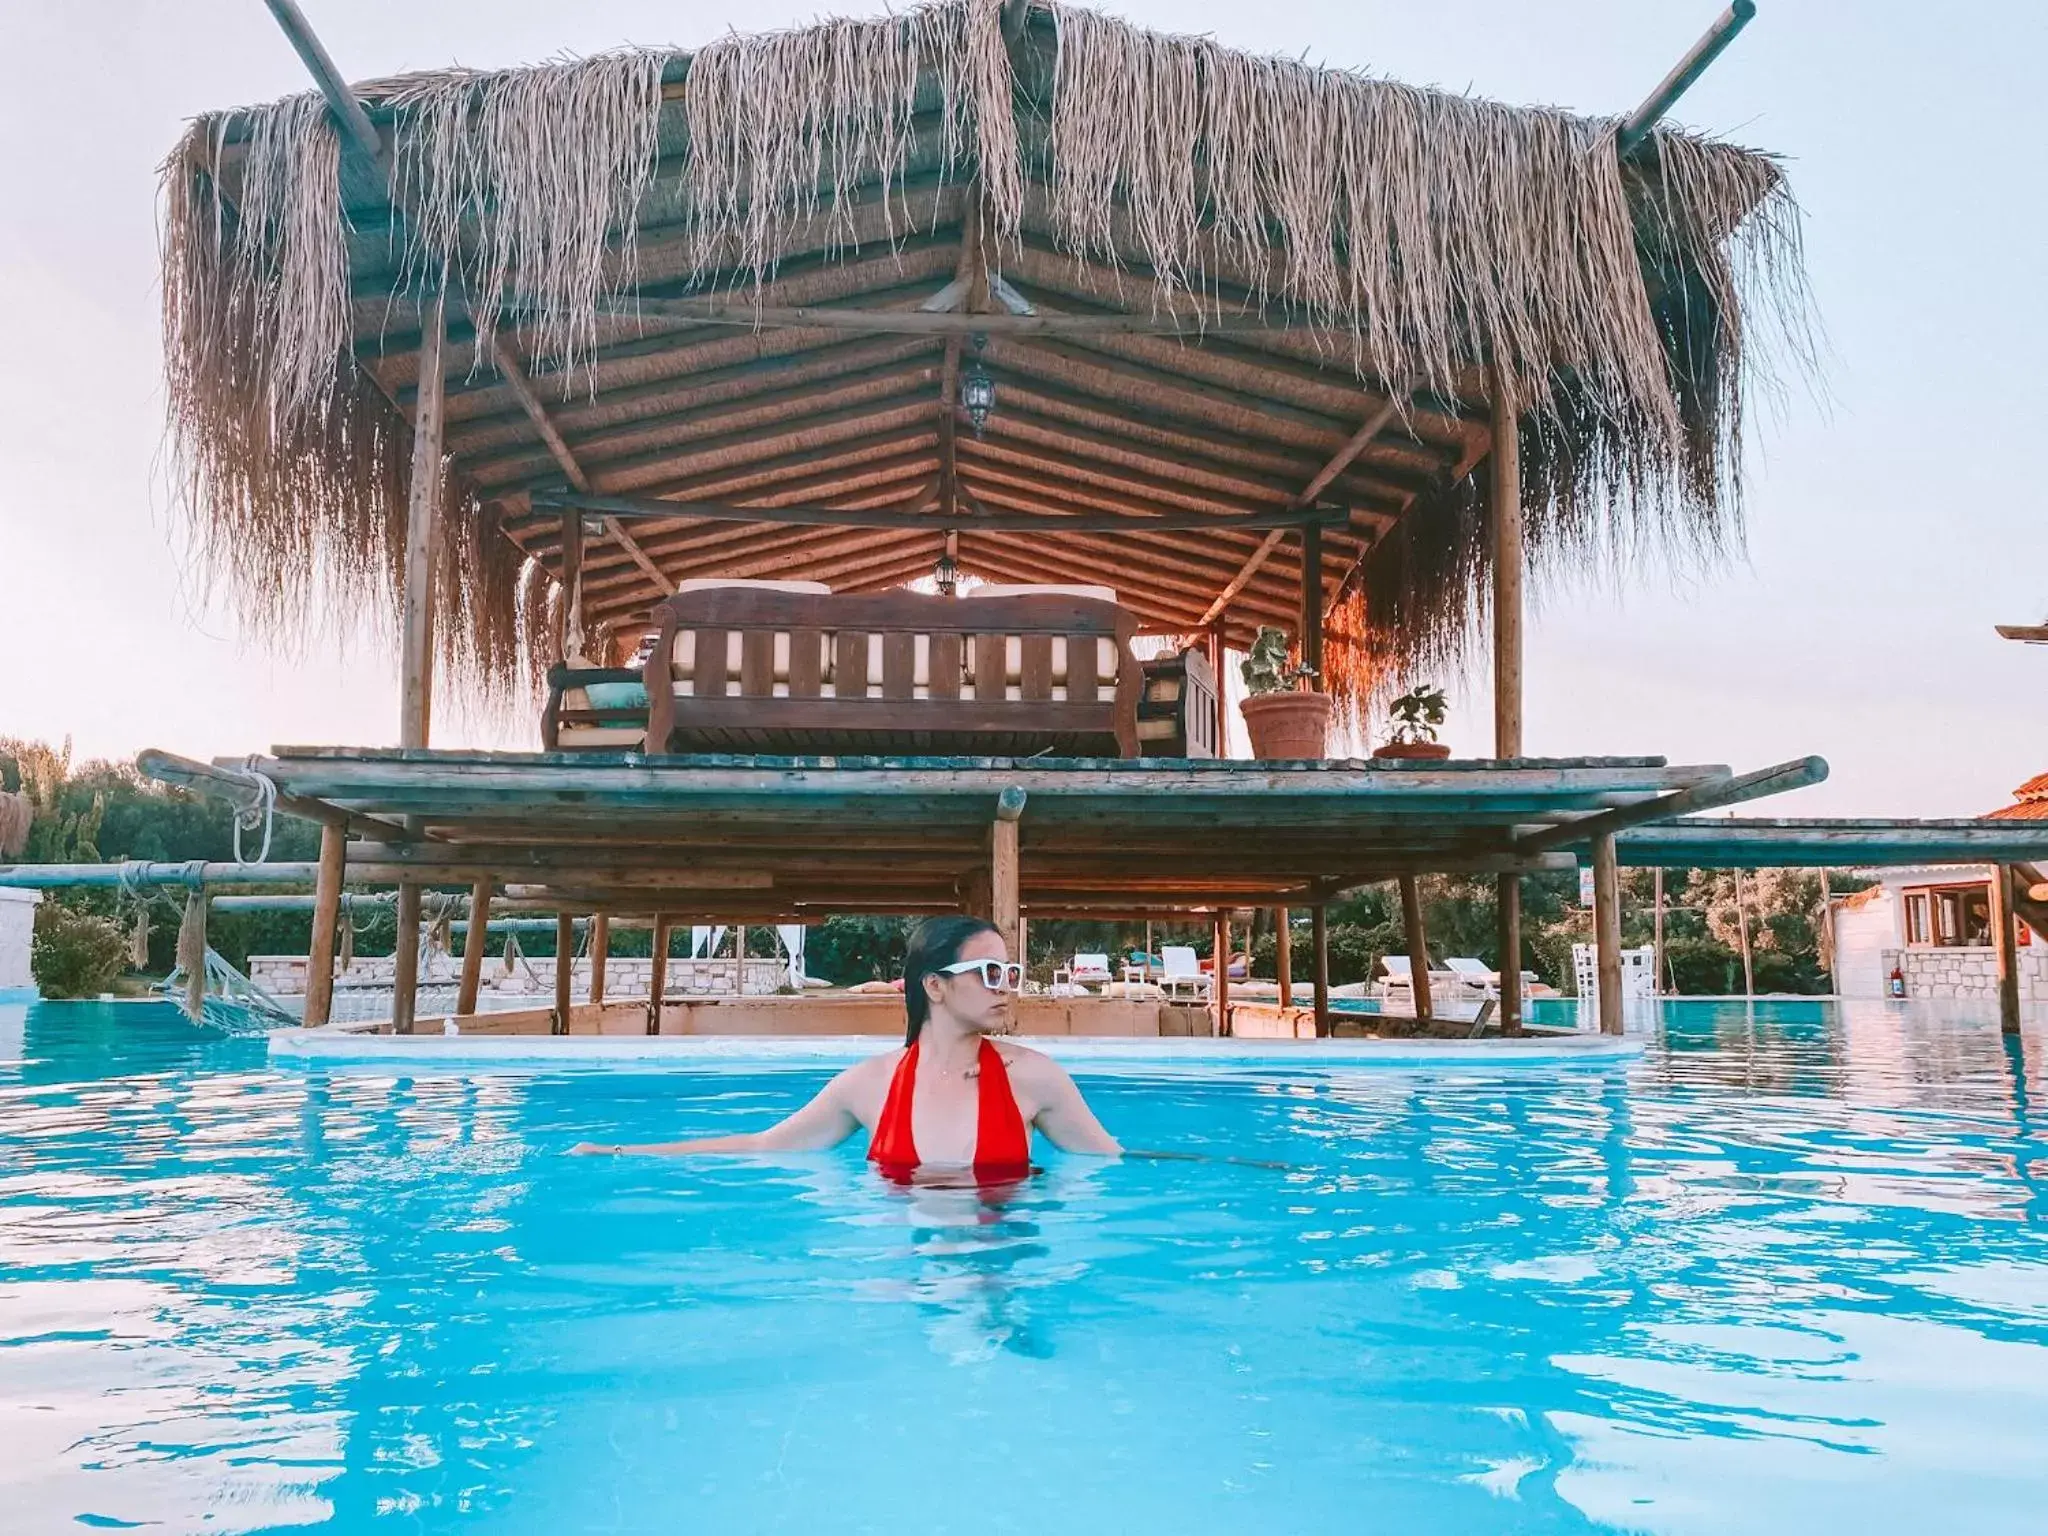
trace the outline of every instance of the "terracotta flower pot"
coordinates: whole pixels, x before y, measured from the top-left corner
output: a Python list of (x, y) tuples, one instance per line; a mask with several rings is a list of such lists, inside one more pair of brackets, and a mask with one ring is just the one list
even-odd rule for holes
[(1263, 760), (1304, 760), (1324, 758), (1333, 701), (1320, 692), (1288, 691), (1249, 696), (1239, 706), (1247, 727), (1254, 756)]
[(1444, 760), (1449, 758), (1451, 754), (1448, 744), (1430, 741), (1413, 742), (1390, 742), (1374, 750), (1372, 756), (1376, 759)]

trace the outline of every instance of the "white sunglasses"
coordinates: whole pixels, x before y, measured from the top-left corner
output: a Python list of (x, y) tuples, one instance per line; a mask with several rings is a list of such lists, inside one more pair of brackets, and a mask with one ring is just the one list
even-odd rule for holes
[(936, 973), (951, 976), (978, 973), (983, 985), (990, 991), (1020, 991), (1025, 969), (1020, 963), (988, 960), (963, 960), (936, 969)]

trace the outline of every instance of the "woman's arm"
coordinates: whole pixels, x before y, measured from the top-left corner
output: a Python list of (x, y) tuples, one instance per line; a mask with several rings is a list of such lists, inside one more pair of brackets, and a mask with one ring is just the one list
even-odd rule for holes
[(1043, 1103), (1033, 1123), (1053, 1144), (1064, 1151), (1100, 1155), (1114, 1155), (1123, 1151), (1120, 1145), (1100, 1123), (1068, 1073), (1048, 1057), (1038, 1056), (1034, 1064), (1034, 1085)]
[(822, 1150), (836, 1145), (857, 1129), (860, 1122), (848, 1106), (843, 1084), (851, 1069), (830, 1081), (809, 1103), (777, 1124), (761, 1131), (656, 1144), (624, 1144), (580, 1143), (570, 1149), (572, 1155), (609, 1154), (718, 1154)]

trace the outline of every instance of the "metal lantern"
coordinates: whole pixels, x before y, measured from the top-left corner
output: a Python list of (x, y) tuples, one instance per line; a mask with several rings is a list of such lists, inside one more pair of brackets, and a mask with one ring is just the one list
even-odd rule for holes
[(960, 573), (952, 552), (952, 541), (950, 535), (942, 548), (933, 570), (933, 578), (939, 594), (950, 597), (954, 596)]
[(978, 334), (974, 337), (975, 357), (960, 378), (960, 402), (967, 414), (977, 438), (981, 437), (987, 420), (995, 406), (996, 398), (995, 384), (982, 365), (980, 355), (986, 337)]

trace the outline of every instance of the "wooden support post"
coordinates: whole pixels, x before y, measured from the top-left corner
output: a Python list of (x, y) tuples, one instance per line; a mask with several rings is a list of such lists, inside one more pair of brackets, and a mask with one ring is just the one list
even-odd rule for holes
[(1417, 876), (1405, 875), (1398, 878), (1411, 970), (1411, 988), (1414, 1016), (1419, 1020), (1433, 1017), (1428, 950)]
[(1292, 1006), (1291, 945), (1290, 914), (1286, 906), (1275, 910), (1276, 966), (1279, 1006), (1284, 1009)]
[(1224, 647), (1222, 618), (1220, 614), (1217, 623), (1207, 632), (1206, 643), (1214, 684), (1214, 709), (1215, 755), (1220, 758), (1228, 757), (1226, 689), (1224, 675)]
[(1664, 871), (1660, 865), (1653, 872), (1654, 925), (1653, 930), (1653, 992), (1661, 996), (1666, 991), (1665, 964), (1665, 904)]
[[(1838, 995), (1840, 991), (1835, 939), (1835, 926), (1831, 895), (1831, 883), (1828, 870), (1823, 867), (1818, 872), (1820, 887), (1822, 927), (1821, 937), (1827, 948), (1830, 995)], [(1662, 948), (1662, 894), (1660, 869), (1657, 893), (1657, 951), (1660, 957)]]
[(1523, 1013), (1521, 947), (1521, 878), (1518, 873), (1504, 872), (1497, 877), (1497, 934), (1500, 951), (1498, 966), (1499, 1018), (1501, 1035), (1518, 1036), (1522, 1033)]
[(1302, 569), (1300, 588), (1300, 622), (1298, 640), (1301, 663), (1313, 671), (1313, 683), (1319, 689), (1324, 689), (1322, 675), (1324, 658), (1322, 584), (1322, 529), (1319, 523), (1304, 524), (1301, 531)]
[(310, 1028), (324, 1027), (331, 1019), (337, 935), (341, 916), (347, 833), (344, 824), (332, 821), (323, 823), (315, 888), (315, 901), (309, 950), (303, 1025)]
[(646, 1034), (655, 1035), (661, 1033), (661, 1009), (666, 990), (667, 963), (670, 940), (670, 919), (664, 915), (656, 915), (653, 923), (650, 984)]
[(421, 887), (415, 883), (402, 881), (397, 890), (395, 926), (394, 973), (391, 1028), (395, 1034), (413, 1034), (417, 1000)]
[(1229, 965), (1231, 938), (1231, 927), (1228, 908), (1218, 908), (1214, 919), (1213, 940), (1213, 964), (1212, 995), (1216, 1010), (1216, 1032), (1219, 1037), (1230, 1034), (1229, 995)]
[(1021, 961), (1020, 821), (1026, 802), (1025, 791), (1014, 786), (1004, 790), (998, 798), (995, 818), (991, 828), (990, 892), (991, 920), (1002, 939), (1010, 956)]
[(2000, 1028), (2004, 1034), (2016, 1035), (2020, 1032), (2021, 1020), (2015, 905), (2017, 892), (2016, 874), (2011, 865), (1994, 865), (1991, 883), (1990, 915), (1995, 950)]
[(433, 618), (435, 571), (443, 477), (443, 354), (445, 327), (443, 295), (436, 293), (424, 308), (407, 524), (403, 626), (401, 649), (401, 748), (423, 748), (428, 746), (433, 672)]
[(575, 932), (573, 915), (567, 912), (558, 912), (556, 920), (556, 941), (554, 987), (554, 1003), (551, 1034), (568, 1035), (571, 1012)]
[(745, 992), (745, 971), (747, 955), (746, 938), (746, 927), (743, 920), (734, 924), (735, 942), (735, 964), (736, 974), (734, 996), (743, 996)]
[(1597, 1006), (1601, 1032), (1612, 1036), (1624, 1033), (1620, 921), (1619, 878), (1614, 835), (1608, 832), (1592, 838), (1591, 849), (1594, 880), (1594, 918), (1597, 966)]
[(584, 647), (583, 602), (583, 513), (573, 508), (563, 512), (561, 532), (562, 592), (555, 634), (557, 660), (566, 660), (572, 655), (581, 655)]
[(1490, 497), (1493, 519), (1493, 593), (1495, 697), (1495, 758), (1519, 758), (1523, 750), (1523, 606), (1524, 552), (1518, 421), (1504, 379), (1496, 369), (1492, 380), (1493, 402)]
[(473, 1014), (476, 1010), (488, 937), (488, 922), (494, 884), (490, 878), (480, 878), (472, 886), (455, 1014), (462, 1016)]
[(1319, 901), (1312, 909), (1313, 979), (1316, 1032), (1318, 1038), (1328, 1038), (1332, 1032), (1328, 954), (1327, 905)]
[(590, 941), (590, 1000), (593, 1005), (602, 1005), (605, 1001), (610, 919), (608, 913), (596, 913), (591, 920)]
[(1738, 920), (1738, 932), (1744, 980), (1744, 994), (1746, 998), (1754, 998), (1753, 956), (1742, 870), (1733, 871)]

